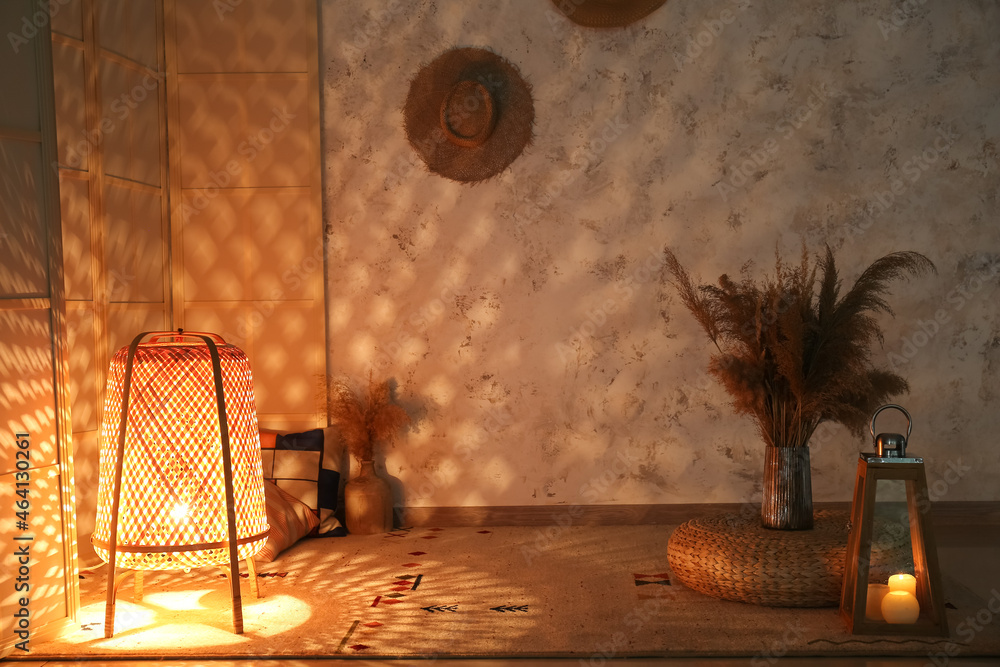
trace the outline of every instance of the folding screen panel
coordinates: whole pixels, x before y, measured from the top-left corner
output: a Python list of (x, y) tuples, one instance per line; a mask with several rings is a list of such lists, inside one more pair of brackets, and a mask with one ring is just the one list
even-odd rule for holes
[(67, 306), (69, 356), (80, 556), (85, 565), (99, 562), (90, 545), (96, 507), (98, 449), (97, 430), (100, 423), (106, 370), (112, 355), (139, 331), (170, 329), (169, 248), (166, 153), (165, 76), (163, 64), (161, 0), (67, 0), (52, 17), (52, 41)]
[(58, 183), (55, 171), (56, 147), (50, 38), (47, 14), (32, 0), (4, 0), (0, 5), (0, 34), (5, 35), (5, 46), (0, 51), (0, 86), (6, 102), (0, 106), (0, 507), (4, 515), (0, 527), (0, 658), (14, 651), (20, 654), (67, 625), (79, 605), (74, 584), (77, 573), (72, 505), (72, 460), (70, 453), (65, 334), (67, 324), (64, 302)]
[[(0, 503), (16, 508), (19, 442), (31, 449), (31, 506), (25, 533), (41, 534), (30, 567), (39, 574), (31, 604), (32, 641), (40, 640), (76, 612), (76, 516), (84, 559), (90, 560), (98, 459), (97, 434), (109, 357), (139, 330), (181, 328), (215, 330), (247, 351), (256, 367), (258, 410), (267, 426), (292, 428), (324, 425), (325, 339), (319, 157), (319, 103), (316, 6), (307, 0), (209, 3), (192, 0), (164, 0), (64, 0), (49, 4), (50, 17), (33, 0), (4, 0), (0, 5), (0, 24), (11, 45), (0, 63), (0, 87), (9, 103), (0, 106), (0, 360), (3, 370), (2, 435), (11, 447), (0, 446)], [(4, 652), (14, 650), (17, 618), (15, 524), (4, 525), (0, 560), (1, 639)], [(73, 499), (73, 451), (76, 455), (77, 498)]]
[(308, 0), (260, 0), (253, 2), (205, 2), (201, 0), (165, 0), (168, 71), (177, 73), (168, 80), (173, 283), (175, 327), (215, 331), (247, 352), (254, 370), (255, 388), (260, 421), (271, 428), (310, 428), (326, 424), (323, 394), (325, 383), (324, 257), (320, 198), (319, 97), (316, 3)]

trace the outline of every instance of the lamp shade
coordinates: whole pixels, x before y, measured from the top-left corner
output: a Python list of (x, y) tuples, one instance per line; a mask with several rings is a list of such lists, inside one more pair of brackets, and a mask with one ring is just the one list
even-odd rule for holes
[(244, 352), (215, 335), (174, 332), (145, 333), (117, 352), (110, 365), (102, 426), (97, 518), (93, 541), (96, 553), (107, 563), (114, 552), (114, 566), (142, 571), (230, 565), (230, 504), (234, 515), (238, 560), (250, 558), (265, 545), (267, 529), (259, 437), (250, 364)]

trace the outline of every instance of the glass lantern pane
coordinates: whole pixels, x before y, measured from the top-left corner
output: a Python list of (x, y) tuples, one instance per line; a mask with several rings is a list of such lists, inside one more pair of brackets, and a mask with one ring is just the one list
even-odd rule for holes
[(914, 574), (914, 567), (912, 547), (910, 536), (910, 525), (906, 499), (906, 483), (901, 480), (889, 480), (881, 479), (876, 482), (876, 500), (874, 509), (871, 558), (869, 570), (869, 583), (887, 585), (890, 576), (897, 574)]

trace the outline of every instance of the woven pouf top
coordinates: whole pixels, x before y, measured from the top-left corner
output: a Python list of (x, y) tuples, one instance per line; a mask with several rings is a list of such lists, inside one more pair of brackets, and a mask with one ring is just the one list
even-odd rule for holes
[[(776, 607), (816, 607), (839, 605), (847, 548), (849, 513), (844, 511), (822, 510), (814, 512), (814, 528), (800, 531), (775, 530), (763, 528), (757, 515), (725, 514), (691, 520), (679, 526), (668, 540), (668, 560), (673, 579), (696, 591), (718, 598)], [(913, 560), (908, 531), (893, 530), (891, 525), (875, 531), (871, 556), (871, 579), (886, 580), (890, 574), (902, 571)]]

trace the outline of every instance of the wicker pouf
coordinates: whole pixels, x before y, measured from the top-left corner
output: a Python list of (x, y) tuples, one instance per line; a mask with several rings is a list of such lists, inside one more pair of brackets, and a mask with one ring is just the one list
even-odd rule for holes
[[(668, 560), (673, 579), (696, 591), (718, 598), (776, 607), (816, 607), (839, 605), (846, 553), (849, 512), (824, 510), (814, 513), (814, 529), (802, 531), (771, 530), (761, 527), (758, 515), (727, 514), (691, 520), (679, 526), (668, 540)], [(908, 532), (891, 529), (891, 525), (876, 534), (872, 545), (871, 580), (886, 580), (890, 574), (902, 571), (902, 564), (913, 563)]]

